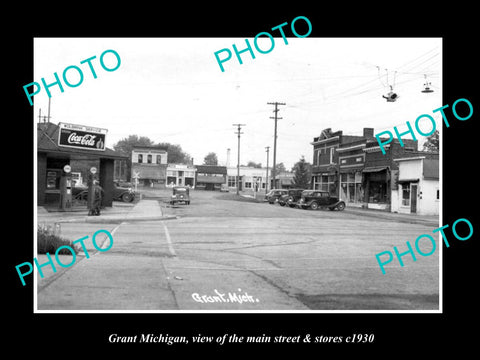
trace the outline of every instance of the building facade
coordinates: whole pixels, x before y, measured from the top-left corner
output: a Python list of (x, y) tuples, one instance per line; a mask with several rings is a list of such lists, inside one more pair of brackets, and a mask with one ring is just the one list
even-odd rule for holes
[(332, 195), (338, 196), (347, 203), (347, 206), (362, 207), (390, 211), (391, 203), (391, 183), (392, 173), (398, 172), (398, 165), (392, 160), (396, 157), (417, 151), (417, 141), (403, 139), (405, 146), (401, 147), (398, 139), (394, 139), (391, 143), (385, 146), (386, 154), (382, 153), (374, 134), (374, 128), (363, 128), (363, 135), (344, 135), (342, 131), (333, 132), (329, 128), (322, 131), (320, 135), (313, 140), (312, 188), (327, 191)]
[(221, 186), (227, 184), (227, 169), (225, 166), (205, 165), (196, 165), (196, 189), (211, 190), (220, 190)]
[[(238, 181), (239, 191), (248, 192), (252, 192), (265, 191), (266, 187), (267, 175), (268, 170), (268, 176), (269, 182), (271, 179), (271, 169), (261, 168), (257, 168), (242, 166), (240, 166), (239, 171), (240, 176)], [(237, 167), (227, 167), (227, 185), (230, 191), (236, 191), (237, 187)]]
[(166, 186), (167, 174), (168, 154), (165, 149), (153, 146), (143, 146), (139, 147), (134, 147), (131, 156), (131, 176), (133, 180), (137, 179), (138, 183), (146, 186), (163, 188)]
[(183, 186), (188, 186), (191, 188), (195, 188), (196, 184), (196, 169), (194, 165), (184, 164), (168, 164), (166, 171), (166, 182), (167, 180), (166, 187)]
[(440, 199), (439, 174), (439, 160), (438, 153), (423, 153), (412, 154), (410, 157), (397, 158), (393, 160), (398, 163), (397, 186), (392, 188), (391, 203), (391, 211), (401, 213), (415, 213), (421, 215), (439, 215)]
[(92, 176), (89, 169), (93, 168), (97, 170), (94, 176), (104, 191), (102, 206), (112, 206), (114, 187), (114, 161), (128, 158), (113, 150), (105, 147), (106, 129), (100, 129), (84, 125), (62, 123), (56, 124), (49, 122), (42, 122), (37, 124), (37, 148), (36, 157), (37, 179), (37, 205), (59, 206), (62, 194), (61, 181), (65, 174), (66, 165), (71, 169), (71, 191), (73, 196), (75, 186), (85, 185), (85, 180)]

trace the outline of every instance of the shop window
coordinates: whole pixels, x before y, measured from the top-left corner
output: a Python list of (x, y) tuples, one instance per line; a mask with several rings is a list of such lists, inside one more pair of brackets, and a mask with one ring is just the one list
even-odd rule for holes
[(410, 204), (410, 186), (409, 184), (406, 184), (402, 185), (402, 205), (405, 206), (409, 206)]
[(142, 154), (138, 154), (138, 163), (143, 163), (143, 155)]
[(250, 182), (245, 182), (245, 188), (252, 188), (252, 183)]
[(152, 156), (153, 155), (149, 154), (147, 156), (147, 163), (150, 164), (152, 163)]
[(228, 187), (236, 187), (236, 177), (234, 176), (228, 176)]

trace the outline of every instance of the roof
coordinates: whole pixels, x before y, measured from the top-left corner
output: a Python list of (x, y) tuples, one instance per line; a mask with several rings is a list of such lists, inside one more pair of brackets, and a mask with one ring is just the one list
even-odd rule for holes
[(122, 159), (128, 159), (128, 157), (120, 153), (108, 148), (104, 150), (97, 150), (63, 147), (58, 145), (59, 130), (59, 126), (53, 123), (48, 122), (46, 123), (37, 123), (37, 152), (44, 152), (61, 154), (68, 156), (75, 154), (76, 155), (80, 154), (95, 158)]
[(196, 165), (197, 172), (202, 173), (217, 174), (221, 174), (226, 175), (227, 173), (227, 169), (225, 166), (209, 165)]

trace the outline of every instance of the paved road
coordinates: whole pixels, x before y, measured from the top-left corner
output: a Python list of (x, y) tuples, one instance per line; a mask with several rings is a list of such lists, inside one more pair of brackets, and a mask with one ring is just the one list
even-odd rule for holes
[[(374, 254), (397, 247), (406, 250), (405, 240), (413, 242), (419, 234), (430, 234), (434, 226), (397, 221), (393, 218), (371, 217), (348, 211), (308, 211), (252, 202), (231, 200), (232, 195), (200, 191), (193, 191), (191, 205), (170, 207), (165, 201), (165, 192), (160, 197), (142, 200), (137, 207), (148, 207), (150, 213), (161, 211), (165, 215), (177, 215), (177, 220), (153, 221), (132, 221), (119, 224), (106, 224), (102, 227), (114, 233), (114, 246), (106, 252), (100, 252), (88, 259), (83, 259), (62, 273), (39, 282), (38, 309), (95, 310), (325, 310), (434, 310), (439, 308), (439, 251), (428, 257), (418, 257), (417, 261), (404, 257), (406, 266), (401, 268), (398, 262), (387, 266), (385, 276), (381, 273)], [(73, 239), (79, 238), (100, 228), (99, 224), (70, 223), (61, 225), (63, 234)]]

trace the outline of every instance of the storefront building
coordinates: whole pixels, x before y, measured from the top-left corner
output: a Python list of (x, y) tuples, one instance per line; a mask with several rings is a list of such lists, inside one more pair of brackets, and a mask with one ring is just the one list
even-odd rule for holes
[[(267, 175), (267, 168), (257, 168), (242, 166), (240, 166), (239, 171), (240, 176), (238, 181), (239, 191), (250, 193), (262, 191), (265, 191), (266, 187)], [(237, 187), (237, 167), (227, 167), (227, 185), (230, 191), (236, 191)], [(268, 172), (268, 176), (270, 182), (271, 180), (271, 170), (269, 167)]]
[(343, 199), (352, 199), (358, 202), (361, 197), (360, 189), (358, 172), (363, 168), (364, 162), (364, 155), (361, 151), (362, 147), (366, 140), (373, 137), (373, 129), (364, 127), (363, 136), (349, 135), (343, 135), (343, 131), (332, 132), (330, 128), (323, 130), (319, 136), (312, 141), (313, 148), (312, 181), (312, 188), (327, 191), (332, 195), (339, 196)]
[(398, 158), (394, 159), (398, 164), (398, 179), (396, 179), (397, 186), (392, 188), (392, 194), (391, 211), (401, 213), (415, 213), (421, 215), (439, 215), (440, 196), (439, 179), (439, 162), (438, 153), (423, 153), (414, 154), (410, 157)]
[(417, 151), (417, 141), (403, 139), (405, 146), (401, 147), (397, 138), (385, 146), (386, 154), (382, 153), (374, 134), (374, 128), (364, 128), (362, 136), (352, 135), (343, 135), (343, 131), (332, 132), (330, 128), (322, 131), (319, 137), (314, 138), (312, 144), (314, 148), (312, 172), (312, 188), (327, 191), (332, 195), (338, 196), (346, 202), (347, 206), (369, 208), (390, 211), (391, 199), (391, 181), (392, 173), (398, 172), (398, 166), (392, 158)]
[(153, 146), (143, 146), (139, 147), (133, 147), (131, 158), (132, 163), (131, 170), (131, 176), (134, 181), (138, 181), (138, 184), (145, 186), (165, 188), (167, 176), (167, 166), (168, 154), (165, 149)]
[(114, 161), (128, 158), (121, 154), (105, 147), (105, 141), (107, 130), (83, 125), (62, 123), (56, 124), (49, 122), (38, 122), (37, 127), (37, 151), (36, 155), (37, 179), (37, 205), (42, 206), (46, 205), (54, 207), (59, 206), (61, 193), (61, 179), (65, 174), (66, 165), (71, 169), (72, 183), (72, 192), (74, 187), (86, 186), (85, 182), (90, 175), (90, 169), (95, 168), (96, 172), (95, 177), (104, 191), (102, 206), (112, 206), (114, 185)]
[(196, 169), (194, 165), (180, 164), (168, 164), (166, 170), (167, 182), (166, 187), (183, 186), (188, 186), (191, 188), (195, 188), (196, 183), (195, 182), (196, 173)]
[(211, 190), (220, 190), (222, 185), (225, 185), (227, 181), (227, 169), (225, 166), (205, 165), (196, 165), (196, 189)]
[(393, 159), (401, 157), (417, 152), (418, 142), (410, 139), (403, 139), (404, 146), (401, 146), (397, 138), (390, 143), (384, 146), (386, 153), (383, 155), (377, 140), (367, 140), (364, 150), (365, 154), (365, 166), (363, 170), (364, 198), (364, 206), (368, 208), (389, 211), (391, 211), (391, 201), (392, 177), (398, 170), (398, 165)]

